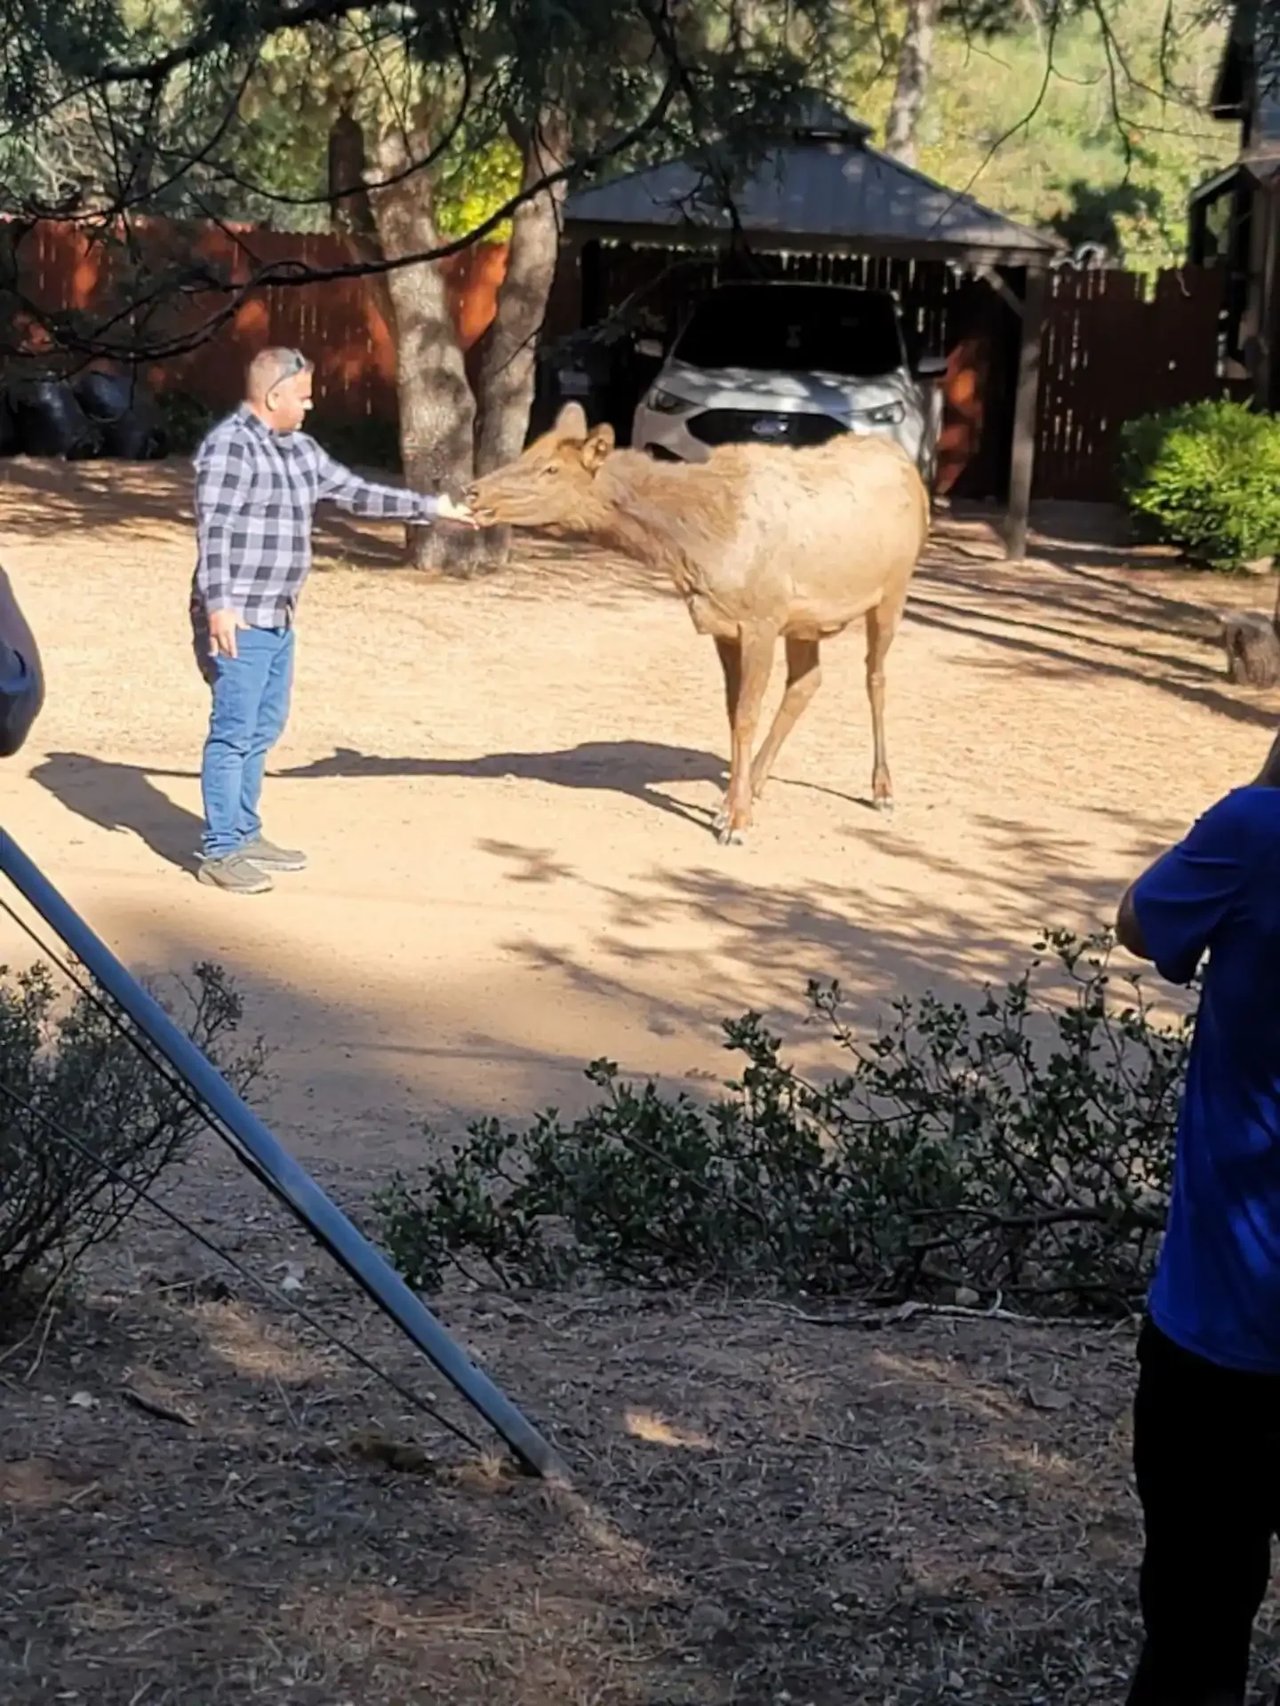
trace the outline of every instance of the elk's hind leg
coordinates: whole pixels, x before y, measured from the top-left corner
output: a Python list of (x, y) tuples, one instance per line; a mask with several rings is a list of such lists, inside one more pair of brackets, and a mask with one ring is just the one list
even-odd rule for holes
[(899, 625), (906, 599), (906, 588), (889, 595), (866, 615), (867, 650), (866, 657), (866, 683), (871, 712), (874, 750), (872, 789), (875, 808), (887, 814), (893, 811), (892, 783), (887, 757), (885, 726), (885, 661)]

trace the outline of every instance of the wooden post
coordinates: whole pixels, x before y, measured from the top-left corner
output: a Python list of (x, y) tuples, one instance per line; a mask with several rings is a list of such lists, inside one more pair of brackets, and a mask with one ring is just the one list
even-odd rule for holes
[(1044, 268), (1028, 267), (1021, 309), (1021, 335), (1010, 471), (1006, 541), (1006, 558), (1019, 561), (1025, 557), (1034, 466), (1035, 443), (1047, 282)]
[(1280, 379), (1280, 352), (1277, 348), (1277, 339), (1280, 335), (1280, 191), (1277, 178), (1262, 178), (1254, 199), (1255, 217), (1259, 219), (1264, 232), (1261, 275), (1255, 287), (1259, 293), (1257, 320), (1257, 357), (1254, 375), (1255, 401), (1260, 409), (1268, 411), (1274, 408)]

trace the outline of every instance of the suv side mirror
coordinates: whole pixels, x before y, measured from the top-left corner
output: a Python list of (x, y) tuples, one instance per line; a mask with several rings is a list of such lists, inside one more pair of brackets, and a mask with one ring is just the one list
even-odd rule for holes
[(923, 379), (938, 379), (944, 377), (947, 371), (948, 365), (947, 358), (940, 356), (925, 356), (917, 360), (916, 367), (917, 376)]
[(647, 359), (662, 360), (664, 353), (663, 346), (660, 340), (653, 338), (639, 338), (634, 345), (636, 354)]

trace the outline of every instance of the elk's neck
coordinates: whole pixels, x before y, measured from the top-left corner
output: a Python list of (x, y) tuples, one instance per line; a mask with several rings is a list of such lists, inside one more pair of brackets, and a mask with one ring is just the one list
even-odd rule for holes
[(705, 478), (700, 469), (659, 463), (638, 452), (618, 452), (600, 473), (595, 484), (592, 526), (594, 536), (632, 559), (667, 574), (682, 595), (692, 591), (699, 577), (691, 557), (691, 545), (696, 544), (696, 521), (700, 495), (696, 488)]

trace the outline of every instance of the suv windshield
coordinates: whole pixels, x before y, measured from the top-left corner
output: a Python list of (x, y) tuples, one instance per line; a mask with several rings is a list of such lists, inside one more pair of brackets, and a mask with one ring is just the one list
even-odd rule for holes
[(697, 307), (671, 352), (676, 359), (701, 368), (743, 367), (757, 370), (822, 371), (858, 378), (877, 378), (897, 369), (904, 358), (895, 300), (887, 293), (836, 286), (750, 284), (721, 286), (712, 291)]

